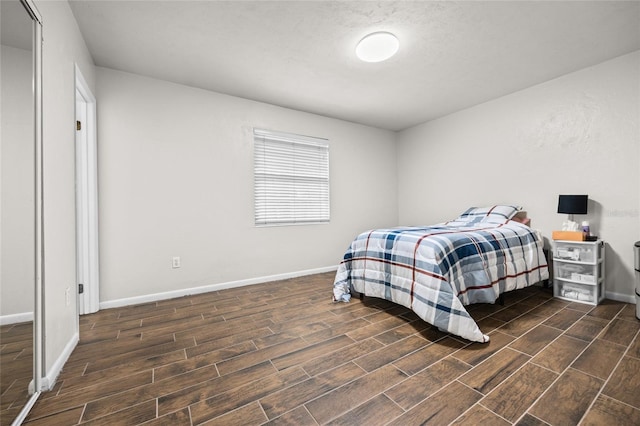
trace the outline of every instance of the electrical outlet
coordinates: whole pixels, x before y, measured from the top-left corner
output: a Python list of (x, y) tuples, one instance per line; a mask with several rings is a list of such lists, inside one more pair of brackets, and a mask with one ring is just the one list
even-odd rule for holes
[(172, 268), (180, 268), (181, 266), (181, 262), (180, 257), (176, 257), (178, 256), (172, 258)]
[(65, 291), (65, 296), (66, 306), (69, 306), (71, 302), (71, 288), (69, 287), (67, 287)]

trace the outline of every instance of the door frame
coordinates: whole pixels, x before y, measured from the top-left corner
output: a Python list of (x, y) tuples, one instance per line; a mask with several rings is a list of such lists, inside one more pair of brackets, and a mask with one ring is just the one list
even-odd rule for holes
[[(82, 122), (80, 131), (76, 130), (75, 135), (76, 158), (75, 162), (76, 184), (76, 245), (77, 283), (76, 290), (79, 315), (95, 312), (99, 310), (99, 242), (98, 209), (97, 121), (96, 116), (96, 99), (76, 63), (75, 68), (76, 110), (75, 114), (76, 120)], [(79, 284), (83, 284), (83, 293), (79, 293)]]

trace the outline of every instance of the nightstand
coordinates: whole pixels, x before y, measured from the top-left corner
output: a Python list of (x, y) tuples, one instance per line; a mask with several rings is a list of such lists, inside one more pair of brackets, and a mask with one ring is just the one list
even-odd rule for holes
[(561, 299), (574, 302), (596, 305), (604, 299), (605, 293), (605, 261), (604, 241), (583, 241), (585, 242), (556, 240), (554, 244), (553, 257), (553, 282), (554, 296)]

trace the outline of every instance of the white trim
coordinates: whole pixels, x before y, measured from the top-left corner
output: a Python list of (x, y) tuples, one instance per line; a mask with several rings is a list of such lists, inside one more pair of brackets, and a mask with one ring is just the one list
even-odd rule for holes
[[(78, 273), (77, 284), (82, 283), (85, 289), (84, 293), (77, 296), (79, 314), (95, 313), (99, 308), (99, 245), (97, 159), (97, 132), (96, 99), (83, 76), (79, 67), (75, 63), (75, 89), (82, 99), (76, 99), (76, 106), (79, 100), (86, 109), (82, 113), (75, 111), (76, 120), (82, 114), (85, 134), (86, 146), (78, 143), (78, 138), (76, 134), (76, 224), (77, 239), (84, 237), (82, 242), (77, 241), (78, 248), (82, 253), (78, 252), (76, 256), (79, 267), (83, 272), (83, 277)], [(78, 294), (77, 285), (74, 293)]]
[(34, 320), (34, 316), (33, 312), (26, 312), (22, 313), (5, 315), (0, 316), (0, 325), (7, 325), (26, 322), (30, 322)]
[(33, 65), (34, 119), (35, 169), (35, 266), (34, 270), (35, 276), (34, 308), (33, 331), (34, 335), (33, 348), (33, 377), (36, 390), (35, 395), (39, 395), (40, 379), (45, 368), (44, 364), (46, 347), (44, 328), (45, 306), (45, 296), (44, 291), (46, 283), (45, 275), (44, 224), (44, 186), (43, 131), (43, 36), (42, 19), (39, 12), (31, 0), (25, 0), (25, 5), (37, 22), (33, 27)]
[(629, 295), (627, 294), (623, 294), (607, 291), (605, 293), (605, 298), (612, 300), (617, 301), (633, 304), (635, 305), (636, 304), (635, 295), (633, 294)]
[[(18, 415), (11, 424), (11, 426), (18, 426), (22, 424), (26, 418), (29, 413), (31, 409), (35, 404), (40, 395), (40, 391), (32, 393), (30, 398), (24, 406)], [(33, 380), (29, 385), (31, 390), (33, 384)]]
[(52, 389), (60, 373), (79, 341), (79, 333), (75, 332), (61, 353), (44, 378), (43, 376), (40, 383), (40, 391), (48, 391)]
[(146, 295), (101, 302), (99, 307), (102, 309), (114, 308), (175, 298), (220, 290), (245, 286), (286, 279), (315, 274), (334, 271), (337, 269), (337, 266), (326, 267), (287, 273), (260, 277), (223, 283), (212, 284), (203, 286)]

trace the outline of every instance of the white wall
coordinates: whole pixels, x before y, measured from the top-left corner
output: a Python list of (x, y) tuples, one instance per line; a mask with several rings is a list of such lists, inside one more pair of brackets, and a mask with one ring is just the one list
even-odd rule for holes
[[(101, 277), (100, 299), (102, 303), (146, 295), (336, 266), (354, 235), (368, 228), (397, 225), (395, 146), (395, 135), (391, 132), (103, 68), (97, 68)], [(331, 224), (275, 227), (255, 227), (253, 213), (253, 146), (252, 131), (255, 127), (321, 137), (330, 139)], [(171, 269), (172, 256), (181, 256), (182, 268)]]
[(34, 270), (34, 160), (33, 124), (33, 104), (31, 51), (2, 45), (0, 62), (1, 68), (1, 133), (1, 217), (0, 308), (0, 315), (3, 323), (27, 321), (33, 317), (35, 275)]
[(74, 148), (75, 134), (75, 86), (74, 63), (77, 63), (89, 85), (93, 88), (95, 79), (93, 63), (67, 1), (47, 1), (37, 0), (36, 5), (42, 15), (44, 44), (43, 53), (43, 96), (44, 216), (45, 286), (44, 295), (45, 373), (50, 376), (58, 369), (77, 331), (77, 312), (75, 300), (67, 306), (65, 300), (65, 289), (70, 288), (73, 295), (76, 290), (75, 215), (75, 174), (74, 170), (75, 152)]
[(607, 242), (607, 296), (633, 302), (633, 242), (640, 239), (640, 160), (640, 52), (635, 52), (401, 132), (398, 137), (399, 223), (427, 224), (454, 218), (467, 207), (503, 203), (521, 204), (532, 219), (532, 226), (541, 229), (549, 239), (553, 230), (559, 229), (566, 215), (556, 214), (558, 194), (584, 193), (590, 195), (589, 214), (575, 220), (590, 220), (592, 231)]

